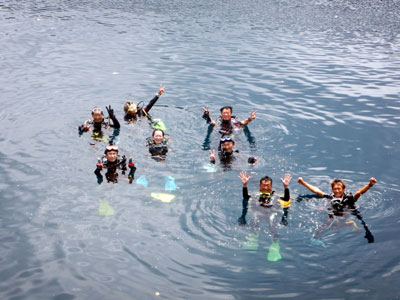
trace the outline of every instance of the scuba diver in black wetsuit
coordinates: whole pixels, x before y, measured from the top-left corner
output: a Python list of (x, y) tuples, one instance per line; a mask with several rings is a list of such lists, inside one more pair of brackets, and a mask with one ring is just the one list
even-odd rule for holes
[(250, 207), (253, 215), (252, 222), (252, 228), (255, 233), (249, 234), (246, 241), (243, 246), (246, 250), (257, 250), (258, 246), (258, 238), (260, 227), (260, 223), (264, 220), (268, 223), (270, 232), (273, 238), (273, 242), (270, 248), (267, 260), (274, 261), (281, 259), (278, 240), (279, 236), (277, 232), (277, 215), (283, 206), (283, 215), (281, 220), (281, 224), (286, 225), (288, 224), (287, 219), (290, 202), (290, 197), (289, 186), (291, 179), (291, 175), (287, 173), (281, 181), (284, 187), (284, 196), (280, 197), (272, 188), (272, 180), (270, 177), (266, 176), (260, 179), (259, 192), (252, 197), (249, 195), (247, 186), (251, 177), (245, 172), (241, 172), (239, 178), (243, 185), (242, 196), (243, 194), (243, 204), (242, 215), (238, 218), (239, 225), (246, 225), (246, 218), (250, 200)]
[(204, 113), (202, 117), (206, 120), (207, 124), (209, 124), (207, 135), (203, 143), (203, 150), (210, 150), (210, 137), (213, 130), (216, 124), (221, 137), (227, 135), (231, 135), (235, 132), (233, 131), (243, 128), (246, 137), (252, 148), (255, 144), (255, 138), (251, 135), (250, 131), (247, 126), (251, 121), (256, 119), (256, 111), (252, 111), (250, 115), (246, 120), (240, 121), (234, 116), (232, 116), (232, 106), (225, 106), (220, 109), (221, 113), (220, 117), (215, 121), (211, 119), (208, 107), (203, 108)]
[[(228, 170), (231, 168), (231, 164), (235, 161), (238, 155), (240, 155), (238, 150), (234, 150), (233, 148), (235, 143), (233, 139), (229, 136), (225, 136), (220, 139), (220, 151), (219, 149), (218, 154), (220, 161), (221, 165), (223, 166), (224, 170)], [(215, 150), (209, 150), (210, 156), (210, 162), (214, 164), (215, 164), (216, 161)], [(258, 161), (256, 157), (249, 157), (248, 159), (248, 163), (250, 164), (254, 164)]]
[(157, 161), (165, 160), (168, 149), (167, 140), (165, 137), (164, 131), (160, 129), (154, 129), (151, 137), (147, 139), (147, 145), (149, 149), (149, 151), (154, 159), (159, 160)]
[(137, 105), (132, 101), (126, 102), (124, 106), (124, 111), (125, 113), (124, 120), (129, 123), (133, 123), (136, 122), (137, 118), (140, 117), (147, 117), (151, 122), (152, 120), (149, 114), (148, 114), (151, 109), (160, 97), (164, 92), (165, 88), (164, 86), (160, 86), (160, 88), (158, 92), (155, 96), (149, 103), (146, 107), (142, 107), (139, 105), (143, 102), (139, 102)]
[[(103, 181), (103, 177), (101, 173), (102, 169), (104, 168), (108, 169), (105, 175), (107, 179), (107, 182), (118, 183), (118, 175), (117, 170), (121, 170), (124, 176), (127, 169), (126, 164), (126, 159), (125, 155), (121, 157), (118, 154), (118, 146), (110, 144), (112, 145), (107, 146), (105, 151), (105, 155), (100, 159), (99, 157), (96, 169), (94, 172), (97, 178), (98, 184), (101, 184)], [(130, 157), (128, 167), (131, 169), (128, 175), (129, 183), (132, 183), (136, 169), (131, 157)]]
[[(303, 185), (312, 192), (323, 198), (329, 199), (331, 204), (330, 211), (327, 221), (319, 228), (318, 228), (311, 240), (312, 244), (324, 247), (327, 245), (319, 238), (323, 235), (323, 231), (332, 227), (342, 227), (338, 226), (336, 217), (340, 217), (344, 216), (346, 212), (349, 212), (361, 221), (366, 233), (365, 237), (368, 241), (368, 243), (374, 243), (374, 238), (367, 225), (356, 208), (355, 204), (361, 195), (368, 191), (371, 187), (375, 185), (377, 181), (374, 177), (371, 177), (368, 184), (361, 188), (353, 195), (350, 193), (345, 193), (346, 186), (344, 180), (334, 178), (331, 182), (332, 194), (326, 194), (317, 187), (305, 182), (301, 176), (297, 180), (299, 184)], [(345, 222), (346, 225), (353, 225), (353, 229), (358, 229), (354, 221)]]
[(92, 130), (92, 138), (96, 140), (108, 141), (109, 140), (104, 140), (103, 129), (114, 128), (114, 132), (110, 137), (110, 143), (119, 135), (120, 124), (115, 116), (114, 111), (110, 106), (106, 108), (109, 116), (105, 118), (101, 108), (99, 107), (94, 107), (92, 110), (92, 120), (86, 120), (83, 125), (78, 127), (79, 137), (85, 132)]

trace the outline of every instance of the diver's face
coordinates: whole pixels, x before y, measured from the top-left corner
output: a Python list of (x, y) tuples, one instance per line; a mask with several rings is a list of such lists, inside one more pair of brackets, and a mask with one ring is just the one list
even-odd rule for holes
[(162, 143), (163, 139), (163, 135), (161, 131), (155, 131), (154, 135), (153, 136), (154, 141), (157, 145), (158, 144)]
[(232, 153), (233, 151), (234, 143), (231, 141), (225, 141), (222, 145), (223, 150), (228, 153)]
[(226, 108), (222, 110), (221, 115), (221, 116), (224, 121), (228, 121), (231, 120), (232, 115), (232, 111), (228, 108)]
[(345, 190), (342, 184), (341, 183), (337, 183), (333, 185), (332, 190), (333, 193), (336, 198), (340, 198), (344, 196), (343, 195)]
[(127, 114), (131, 116), (135, 116), (137, 113), (137, 107), (136, 109), (130, 110), (128, 110)]
[(118, 154), (118, 152), (116, 151), (107, 151), (106, 156), (107, 161), (111, 162), (115, 162), (117, 158)]
[(268, 181), (264, 180), (260, 183), (259, 187), (261, 192), (266, 193), (270, 193), (272, 190), (272, 183), (269, 179)]
[(101, 122), (103, 118), (103, 114), (101, 113), (92, 113), (92, 117), (94, 122)]

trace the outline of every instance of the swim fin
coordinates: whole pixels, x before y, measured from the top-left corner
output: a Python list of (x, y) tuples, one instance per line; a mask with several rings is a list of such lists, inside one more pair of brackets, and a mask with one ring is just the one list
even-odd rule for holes
[(136, 181), (136, 183), (141, 185), (145, 187), (147, 187), (148, 186), (148, 182), (146, 178), (146, 175), (141, 175)]
[(99, 215), (102, 216), (111, 216), (115, 214), (115, 212), (113, 208), (104, 200), (100, 200), (98, 211)]
[(320, 239), (316, 239), (312, 237), (310, 243), (310, 245), (315, 246), (320, 246), (324, 248), (326, 248), (327, 247), (325, 242), (324, 241)]
[(255, 252), (258, 250), (259, 244), (258, 239), (259, 241), (259, 234), (257, 233), (251, 233), (247, 235), (246, 240), (243, 244), (242, 247), (243, 249), (251, 252)]
[(282, 258), (280, 254), (280, 247), (278, 242), (273, 242), (269, 248), (269, 251), (267, 257), (268, 261), (274, 262), (279, 260)]
[(176, 190), (175, 178), (171, 176), (166, 176), (165, 179), (166, 180), (165, 185), (165, 190), (168, 191), (172, 191)]
[(151, 193), (151, 195), (152, 197), (161, 201), (165, 203), (170, 203), (175, 197), (176, 196), (172, 194), (162, 193)]

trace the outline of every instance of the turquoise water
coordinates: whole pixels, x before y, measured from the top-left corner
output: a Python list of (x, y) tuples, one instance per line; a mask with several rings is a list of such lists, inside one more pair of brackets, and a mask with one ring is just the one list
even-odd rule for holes
[[(0, 117), (2, 132), (0, 139), (1, 208), (0, 215), (0, 299), (303, 299), (397, 299), (400, 293), (397, 283), (400, 278), (399, 250), (400, 204), (399, 166), (400, 78), (399, 2), (385, 1), (181, 1), (10, 1), (0, 4), (0, 99), (2, 106)], [(287, 226), (278, 226), (281, 260), (272, 263), (266, 259), (271, 242), (268, 225), (262, 224), (258, 250), (253, 253), (241, 249), (251, 228), (236, 225), (242, 209), (241, 186), (238, 175), (241, 170), (251, 172), (250, 191), (256, 191), (259, 177), (270, 175), (278, 192), (283, 191), (279, 178), (289, 171), (293, 177), (291, 185), (292, 204)], [(104, 149), (102, 143), (91, 147), (88, 135), (79, 138), (76, 127), (90, 116), (91, 107), (111, 104), (123, 126), (119, 137), (121, 153), (133, 157), (137, 167), (136, 177), (146, 175), (148, 187), (125, 182), (98, 185), (93, 170)], [(300, 202), (294, 201), (298, 195), (308, 194), (307, 190), (295, 182), (298, 175), (328, 192), (330, 178), (340, 177), (346, 180), (349, 191), (354, 192), (374, 176), (379, 183), (359, 199), (359, 210), (375, 238), (375, 243), (367, 243), (363, 232), (352, 231), (350, 227), (329, 230), (322, 236), (327, 248), (309, 246), (310, 238), (326, 217), (328, 202), (312, 199)], [(201, 118), (202, 108), (208, 105), (214, 118), (222, 105), (232, 105), (239, 119), (245, 119), (254, 108), (258, 118), (248, 126), (256, 141), (255, 147), (250, 147), (241, 131), (236, 134), (237, 146), (243, 154), (258, 156), (259, 162), (254, 168), (239, 162), (228, 171), (207, 172), (208, 152), (201, 149), (208, 128)], [(150, 101), (161, 83), (166, 85), (166, 91), (152, 111), (153, 116), (165, 122), (170, 139), (170, 151), (165, 162), (151, 160), (144, 141), (152, 132), (145, 120), (133, 126), (122, 123), (122, 107), (125, 100)], [(151, 198), (150, 192), (164, 192), (165, 176), (173, 176), (178, 187), (170, 204)]]

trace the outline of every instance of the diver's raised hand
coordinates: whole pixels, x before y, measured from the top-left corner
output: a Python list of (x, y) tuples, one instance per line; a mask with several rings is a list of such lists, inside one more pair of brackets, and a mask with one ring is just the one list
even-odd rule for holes
[(243, 185), (243, 187), (247, 187), (247, 185), (251, 177), (250, 175), (249, 177), (245, 171), (242, 171), (239, 176), (238, 176), (241, 181)]
[(215, 152), (215, 150), (209, 150), (210, 157), (210, 161), (214, 163), (215, 163), (216, 159)]
[(249, 119), (248, 117), (249, 121), (252, 121), (256, 119), (256, 112), (258, 111), (252, 111), (250, 114)]
[(373, 177), (372, 176), (369, 180), (369, 185), (370, 187), (374, 186), (377, 182), (377, 180)]
[(113, 119), (115, 118), (114, 111), (111, 107), (111, 105), (107, 106), (109, 107), (106, 106), (106, 109), (110, 118)]
[(158, 92), (158, 96), (161, 96), (165, 91), (165, 86), (164, 85), (160, 85), (159, 91)]
[(280, 178), (281, 181), (285, 189), (287, 189), (290, 183), (292, 176), (288, 173), (286, 173), (284, 178)]

